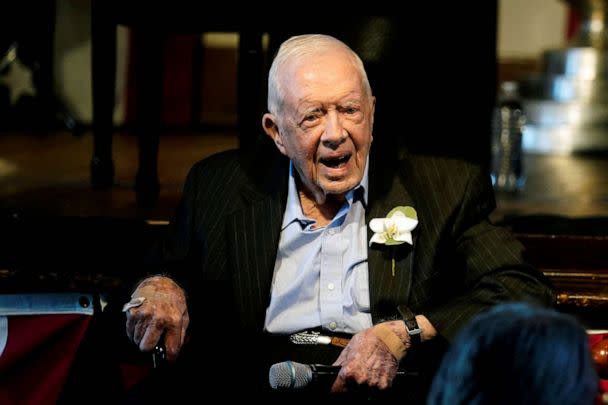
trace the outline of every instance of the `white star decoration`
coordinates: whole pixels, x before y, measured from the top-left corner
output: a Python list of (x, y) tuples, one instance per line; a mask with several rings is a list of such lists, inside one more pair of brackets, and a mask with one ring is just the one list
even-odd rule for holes
[(10, 64), (7, 72), (4, 76), (0, 76), (0, 84), (7, 86), (10, 94), (10, 104), (13, 105), (17, 103), (21, 96), (25, 95), (36, 96), (36, 91), (33, 84), (32, 75), (32, 71), (20, 61), (20, 60), (17, 56)]

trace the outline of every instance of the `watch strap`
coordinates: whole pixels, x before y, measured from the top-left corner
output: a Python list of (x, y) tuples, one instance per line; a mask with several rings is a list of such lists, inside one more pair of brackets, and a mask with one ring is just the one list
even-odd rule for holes
[(405, 324), (406, 329), (411, 338), (412, 344), (413, 345), (419, 344), (421, 341), (421, 336), (422, 330), (419, 326), (416, 319), (415, 314), (405, 305), (399, 305), (397, 308), (400, 315)]

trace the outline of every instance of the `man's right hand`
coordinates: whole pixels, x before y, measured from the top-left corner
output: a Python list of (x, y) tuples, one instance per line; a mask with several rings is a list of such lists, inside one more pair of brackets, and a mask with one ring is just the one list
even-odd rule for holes
[(183, 344), (189, 322), (189, 317), (185, 293), (182, 288), (169, 278), (162, 276), (155, 276), (143, 280), (138, 286), (132, 295), (132, 300), (143, 299), (142, 305), (130, 307), (126, 312), (126, 331), (129, 338), (138, 346), (141, 351), (151, 351), (158, 343), (161, 337), (165, 333), (164, 342), (168, 360), (174, 362)]

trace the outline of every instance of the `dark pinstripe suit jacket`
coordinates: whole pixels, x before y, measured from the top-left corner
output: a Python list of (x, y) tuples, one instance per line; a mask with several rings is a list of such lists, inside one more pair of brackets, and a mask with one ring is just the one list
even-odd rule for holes
[[(409, 155), (391, 163), (371, 156), (369, 175), (369, 197), (366, 218), (383, 217), (395, 206), (413, 206), (418, 214), (419, 224), (413, 233), (413, 247), (405, 244), (392, 247), (374, 244), (368, 251), (371, 308), (374, 321), (396, 315), (397, 303), (406, 303), (417, 313), (425, 314), (443, 337), (450, 339), (471, 316), (500, 301), (531, 298), (550, 305), (554, 300), (552, 291), (542, 274), (522, 262), (522, 246), (507, 230), (491, 225), (486, 218), (495, 206), (493, 191), (486, 175), (477, 167), (462, 161)], [(170, 228), (170, 236), (163, 248), (165, 263), (173, 268), (174, 276), (190, 287), (191, 301), (209, 310), (221, 307), (229, 308), (245, 328), (261, 331), (269, 296), (287, 190), (287, 160), (275, 153), (255, 161), (253, 165), (239, 158), (235, 152), (224, 152), (197, 163), (188, 174), (181, 204)], [(396, 269), (395, 276), (391, 275), (391, 249), (395, 249)], [(208, 297), (221, 300), (220, 304), (211, 302)], [(207, 289), (195, 291), (199, 285), (206, 285)]]

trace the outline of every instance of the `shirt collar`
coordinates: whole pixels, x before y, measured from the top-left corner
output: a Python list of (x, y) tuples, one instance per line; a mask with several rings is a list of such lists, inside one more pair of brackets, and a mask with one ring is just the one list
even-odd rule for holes
[[(295, 172), (292, 161), (290, 161), (289, 166), (288, 194), (286, 208), (281, 229), (282, 230), (295, 221), (298, 221), (304, 227), (314, 221), (304, 216), (301, 206), (295, 178)], [(369, 157), (368, 155), (362, 179), (360, 183), (346, 194), (345, 198), (349, 205), (352, 205), (354, 201), (361, 201), (364, 207), (367, 207), (368, 195), (368, 179)]]

